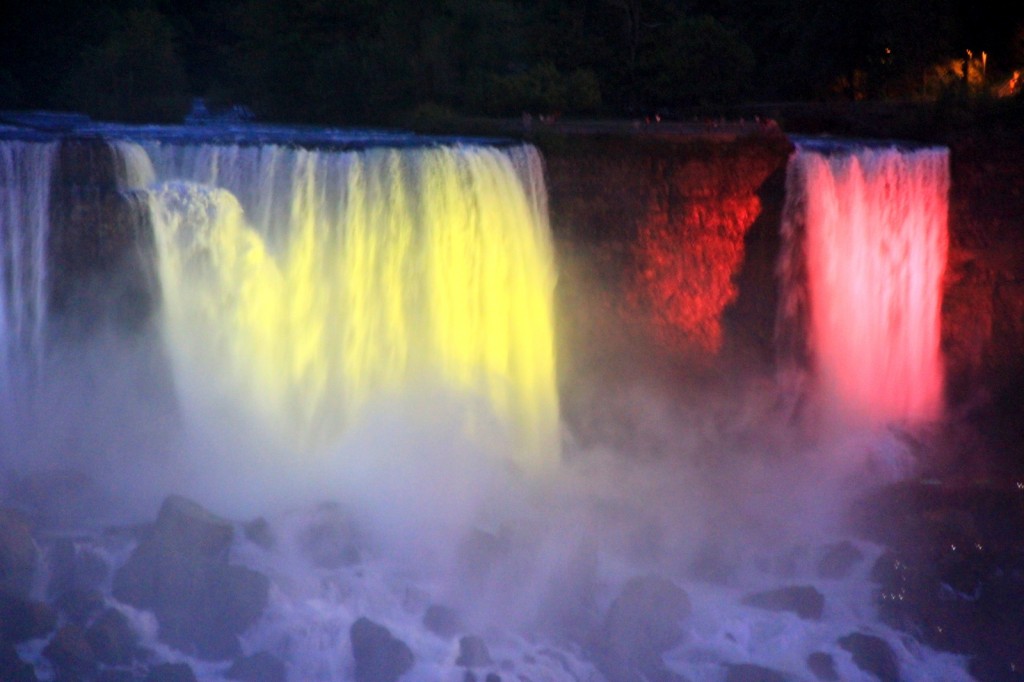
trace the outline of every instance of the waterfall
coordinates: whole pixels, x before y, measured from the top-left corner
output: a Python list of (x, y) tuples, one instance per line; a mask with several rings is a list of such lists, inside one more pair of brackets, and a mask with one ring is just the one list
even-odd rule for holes
[(810, 371), (811, 390), (831, 415), (856, 423), (912, 423), (933, 420), (942, 414), (943, 366), (940, 347), (942, 280), (946, 262), (949, 173), (948, 150), (940, 148), (908, 149), (856, 146), (828, 148), (815, 144), (799, 144), (788, 165), (783, 226), (783, 249), (780, 265), (782, 288), (778, 334), (783, 370), (790, 378), (807, 374), (793, 369), (794, 363)]
[(40, 369), (44, 354), (44, 338), (47, 310), (47, 238), (49, 230), (50, 192), (58, 145), (54, 142), (7, 141), (0, 146), (0, 396), (5, 404), (18, 397), (18, 393)]
[(272, 441), (311, 453), (326, 449), (372, 405), (412, 388), (435, 385), (486, 404), (486, 411), (516, 433), (516, 463), (528, 471), (546, 467), (558, 456), (558, 402), (555, 376), (552, 302), (555, 275), (541, 159), (532, 147), (495, 148), (463, 145), (335, 151), (302, 150), (275, 145), (176, 145), (146, 143), (157, 180), (148, 193), (157, 244), (165, 336), (180, 391), (197, 419), (215, 420), (228, 403), (247, 412), (251, 424)]

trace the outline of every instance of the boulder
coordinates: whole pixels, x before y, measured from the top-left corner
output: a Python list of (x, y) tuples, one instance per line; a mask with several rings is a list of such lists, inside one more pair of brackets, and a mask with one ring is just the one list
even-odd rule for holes
[(432, 604), (426, 608), (423, 618), (423, 625), (431, 632), (443, 638), (450, 638), (455, 636), (462, 627), (461, 619), (456, 611), (443, 605)]
[(808, 655), (807, 660), (807, 666), (816, 679), (829, 682), (837, 681), (840, 679), (836, 670), (834, 660), (830, 654), (818, 651)]
[(828, 546), (819, 561), (817, 567), (818, 577), (830, 579), (841, 579), (847, 577), (855, 566), (863, 560), (864, 556), (862, 552), (848, 540)]
[(354, 524), (350, 517), (337, 504), (324, 504), (319, 507), (312, 522), (301, 531), (299, 542), (302, 551), (317, 568), (335, 569), (353, 565), (359, 562), (360, 557)]
[(105, 607), (105, 599), (102, 593), (96, 589), (81, 590), (76, 589), (63, 593), (54, 600), (54, 604), (63, 616), (67, 618), (69, 622), (82, 626)]
[(48, 549), (46, 559), (49, 575), (46, 591), (49, 598), (58, 598), (69, 591), (88, 590), (99, 588), (109, 577), (110, 570), (105, 561), (93, 550), (87, 547), (79, 547), (70, 539), (62, 538), (55, 541)]
[(53, 631), (56, 626), (57, 619), (55, 609), (44, 603), (35, 601), (22, 597), (0, 592), (0, 641), (16, 643), (44, 636)]
[(671, 581), (659, 576), (636, 577), (628, 581), (609, 607), (603, 623), (590, 638), (588, 649), (596, 666), (610, 682), (638, 682), (645, 679), (660, 680), (672, 679), (674, 675), (665, 668), (661, 654), (684, 641), (683, 623), (691, 614), (691, 605), (687, 593)]
[(471, 635), (460, 638), (459, 645), (459, 654), (456, 661), (457, 665), (468, 668), (485, 667), (494, 665), (484, 640), (478, 636)]
[(73, 624), (68, 624), (60, 628), (43, 650), (43, 656), (50, 660), (57, 672), (58, 679), (71, 679), (88, 678), (97, 670), (97, 660), (82, 628)]
[(824, 596), (815, 588), (811, 586), (788, 586), (780, 588), (748, 595), (741, 600), (742, 604), (771, 611), (782, 612), (791, 612), (806, 620), (820, 620), (824, 606)]
[(33, 666), (22, 660), (12, 643), (0, 640), (0, 680), (7, 682), (38, 682)]
[(725, 682), (788, 682), (789, 678), (781, 672), (755, 664), (727, 664)]
[(98, 661), (110, 665), (125, 665), (131, 663), (136, 656), (138, 648), (138, 636), (132, 628), (127, 618), (119, 611), (112, 608), (107, 608), (86, 631), (86, 637)]
[(362, 616), (354, 622), (350, 629), (350, 639), (355, 666), (355, 682), (395, 682), (414, 665), (414, 656), (410, 648), (402, 641), (394, 637), (387, 628)]
[(159, 623), (160, 639), (187, 653), (209, 660), (233, 658), (241, 653), (238, 636), (256, 621), (266, 606), (270, 580), (255, 571), (228, 563), (228, 550), (233, 540), (234, 530), (230, 523), (211, 514), (197, 504), (182, 497), (170, 496), (163, 504), (156, 522), (132, 553), (128, 560), (114, 575), (113, 593), (116, 598), (128, 604), (154, 612)]
[(898, 661), (890, 645), (884, 640), (876, 636), (855, 632), (838, 639), (838, 644), (844, 649), (852, 654), (854, 664), (863, 671), (873, 674), (882, 682), (899, 682), (900, 678)]

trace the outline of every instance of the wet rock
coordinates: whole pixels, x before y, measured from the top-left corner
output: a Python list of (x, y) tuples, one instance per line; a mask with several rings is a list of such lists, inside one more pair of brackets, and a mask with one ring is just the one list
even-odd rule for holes
[(269, 524), (266, 519), (261, 517), (248, 522), (243, 527), (243, 532), (246, 538), (255, 544), (265, 549), (272, 549), (275, 544), (275, 538)]
[(837, 643), (844, 649), (852, 654), (854, 664), (861, 669), (876, 676), (882, 682), (900, 682), (898, 660), (888, 643), (876, 636), (855, 632), (840, 638)]
[(61, 613), (72, 623), (83, 626), (95, 615), (101, 611), (105, 604), (104, 596), (99, 590), (93, 589), (84, 590), (76, 589), (62, 594), (54, 600), (54, 604)]
[(43, 656), (52, 662), (58, 674), (58, 678), (76, 679), (90, 676), (97, 668), (97, 662), (93, 651), (81, 627), (72, 624), (61, 627), (43, 650)]
[(22, 660), (12, 643), (0, 640), (0, 680), (7, 682), (38, 682), (33, 666)]
[(16, 643), (45, 636), (56, 628), (57, 617), (53, 608), (44, 603), (13, 595), (0, 592), (0, 641)]
[(355, 527), (350, 517), (337, 504), (324, 504), (317, 509), (314, 520), (301, 533), (299, 542), (303, 552), (315, 566), (328, 569), (336, 569), (357, 564), (360, 559)]
[(783, 674), (775, 670), (755, 664), (726, 664), (727, 672), (724, 682), (788, 682), (789, 678)]
[(27, 596), (30, 591), (38, 557), (38, 551), (27, 520), (17, 511), (9, 509), (0, 509), (0, 591), (22, 596)]
[(691, 604), (686, 592), (669, 580), (658, 576), (636, 577), (627, 582), (620, 593), (611, 604), (601, 627), (591, 636), (588, 648), (595, 664), (610, 682), (637, 682), (644, 679), (669, 679), (673, 674), (665, 668), (661, 654), (684, 640), (683, 622), (691, 614)]
[(86, 631), (86, 637), (98, 661), (110, 665), (122, 665), (130, 663), (135, 657), (138, 646), (138, 637), (125, 616), (118, 610), (111, 608), (103, 612)]
[(840, 679), (836, 670), (834, 660), (832, 656), (824, 652), (812, 652), (807, 659), (807, 667), (814, 675), (816, 679), (830, 682), (839, 680)]
[(196, 677), (191, 667), (185, 663), (162, 663), (151, 667), (143, 682), (198, 682)]
[(362, 616), (354, 622), (350, 630), (350, 638), (355, 665), (355, 682), (395, 682), (414, 665), (414, 657), (412, 651), (405, 643), (394, 637), (387, 628)]
[(232, 658), (242, 653), (237, 637), (260, 616), (266, 606), (269, 582), (265, 576), (246, 568), (229, 564), (227, 556), (234, 534), (232, 524), (211, 514), (197, 504), (182, 497), (172, 496), (165, 500), (156, 522), (113, 578), (113, 595), (121, 601), (154, 612), (159, 623), (160, 639), (187, 653), (209, 660)]
[(803, 619), (810, 620), (817, 620), (821, 618), (824, 606), (824, 596), (815, 588), (811, 586), (788, 586), (785, 587), (749, 595), (740, 600), (742, 604), (771, 611), (782, 612), (791, 612)]
[(483, 587), (486, 581), (500, 561), (507, 557), (511, 550), (511, 537), (507, 529), (502, 528), (497, 534), (473, 528), (459, 545), (457, 554), (460, 576), (469, 591), (476, 591)]
[(252, 655), (236, 659), (225, 673), (225, 677), (232, 680), (239, 680), (243, 682), (286, 682), (287, 676), (286, 667), (282, 661), (268, 652), (259, 652)]
[(50, 205), (50, 233), (48, 237), (48, 259), (53, 277), (50, 286), (50, 310), (60, 314), (64, 323), (71, 323), (76, 332), (94, 330), (101, 321), (111, 321), (123, 329), (136, 330), (147, 320), (154, 306), (154, 275), (152, 269), (154, 242), (146, 205), (121, 191), (126, 179), (124, 159), (103, 139), (64, 141), (60, 146), (53, 177)]
[[(624, 328), (653, 337), (659, 349), (667, 348), (700, 361), (709, 361), (724, 341), (723, 313), (731, 303), (739, 305), (747, 318), (774, 315), (774, 301), (748, 301), (775, 289), (770, 267), (750, 283), (744, 240), (762, 216), (778, 230), (777, 207), (769, 208), (760, 199), (764, 182), (784, 169), (792, 144), (779, 133), (727, 143), (714, 142), (714, 152), (698, 143), (686, 144), (660, 140), (657, 145), (638, 144), (635, 138), (619, 136), (545, 146), (552, 224), (564, 226), (560, 236), (595, 246), (611, 262), (617, 248), (629, 251), (615, 266), (615, 276), (624, 290), (608, 298), (612, 308), (595, 323), (575, 314), (578, 306), (569, 307), (569, 328), (585, 330), (590, 339), (621, 340)], [(743, 297), (744, 285), (758, 296)]]
[(452, 638), (463, 628), (460, 616), (451, 608), (441, 605), (433, 604), (427, 607), (423, 617), (423, 625), (431, 632), (443, 638)]
[(888, 486), (865, 498), (851, 517), (863, 534), (890, 547), (872, 568), (872, 579), (879, 583), (878, 604), (880, 617), (888, 624), (909, 633), (933, 648), (969, 655), (979, 680), (1000, 680), (1002, 674), (1024, 664), (1024, 620), (1017, 615), (1024, 611), (1024, 494), (1013, 479), (1002, 482), (912, 481)]
[(455, 664), (460, 666), (470, 668), (481, 667), (485, 667), (493, 665), (493, 661), (490, 656), (487, 646), (483, 639), (478, 636), (471, 635), (460, 638), (459, 645), (459, 654)]
[(848, 540), (827, 547), (817, 566), (818, 577), (830, 579), (839, 579), (846, 578), (855, 566), (863, 560), (864, 556), (862, 552)]
[(973, 677), (979, 682), (1024, 682), (1024, 655), (1018, 654), (1017, 660), (1008, 660), (1005, 655), (993, 655), (986, 652), (972, 658), (969, 663), (968, 670)]
[(70, 591), (95, 589), (101, 586), (108, 577), (110, 570), (105, 561), (94, 551), (86, 547), (79, 547), (70, 539), (63, 538), (55, 541), (47, 553), (47, 563), (50, 576), (46, 591), (49, 598), (54, 599)]

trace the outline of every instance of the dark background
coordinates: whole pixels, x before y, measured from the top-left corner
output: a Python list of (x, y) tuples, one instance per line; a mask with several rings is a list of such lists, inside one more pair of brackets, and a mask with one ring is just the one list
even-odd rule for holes
[(728, 115), (751, 103), (809, 101), (940, 101), (952, 98), (995, 98), (995, 88), (1024, 66), (1024, 3), (993, 0), (96, 0), (18, 0), (5, 4), (0, 21), (0, 109), (75, 110), (105, 121), (179, 121), (196, 97), (204, 97), (213, 110), (239, 104), (268, 121), (339, 124), (387, 124), (470, 116), (557, 115), (587, 117)]

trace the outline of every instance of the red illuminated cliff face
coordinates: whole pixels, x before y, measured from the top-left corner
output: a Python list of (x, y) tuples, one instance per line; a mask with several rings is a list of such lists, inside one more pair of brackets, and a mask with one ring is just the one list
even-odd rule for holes
[[(744, 259), (744, 236), (761, 212), (761, 201), (752, 191), (731, 196), (682, 196), (675, 202), (654, 202), (640, 225), (632, 253), (634, 267), (629, 274), (627, 294), (628, 314), (638, 317), (665, 347), (691, 353), (695, 351), (712, 355), (717, 354), (723, 343), (722, 315), (724, 310), (738, 295), (736, 279)], [(685, 188), (684, 179), (672, 178), (667, 186), (669, 194)]]
[(777, 251), (779, 215), (784, 197), (782, 179), (792, 144), (776, 130), (756, 129), (733, 135), (591, 137), (572, 140), (572, 145), (542, 145), (547, 164), (553, 230), (560, 246), (564, 326), (577, 340), (589, 333), (597, 354), (609, 355), (617, 342), (633, 353), (650, 352), (705, 368), (714, 363), (735, 334), (727, 333), (727, 311), (742, 309), (744, 335), (769, 346), (777, 296), (773, 262)]

